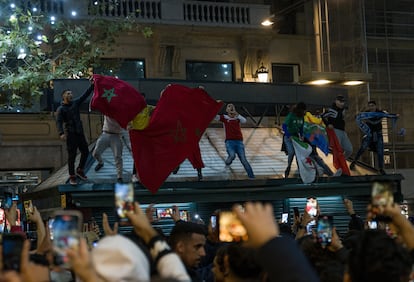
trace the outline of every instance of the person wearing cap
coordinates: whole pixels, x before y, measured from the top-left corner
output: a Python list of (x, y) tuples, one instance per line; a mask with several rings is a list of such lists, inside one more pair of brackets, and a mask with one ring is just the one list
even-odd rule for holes
[(369, 146), (373, 152), (374, 150), (377, 154), (377, 158), (379, 170), (380, 174), (385, 175), (384, 166), (384, 147), (382, 129), (382, 119), (385, 118), (397, 119), (399, 115), (397, 114), (389, 114), (377, 108), (376, 102), (372, 100), (368, 102), (368, 108), (363, 111), (357, 115), (356, 120), (360, 128), (364, 135), (362, 141), (362, 143), (353, 161), (350, 166), (351, 170), (355, 169), (356, 163)]
[(335, 100), (331, 107), (322, 115), (323, 120), (325, 124), (328, 128), (334, 129), (335, 133), (342, 148), (344, 153), (344, 157), (346, 158), (350, 157), (353, 151), (353, 147), (347, 134), (345, 131), (345, 97), (342, 95), (338, 95)]

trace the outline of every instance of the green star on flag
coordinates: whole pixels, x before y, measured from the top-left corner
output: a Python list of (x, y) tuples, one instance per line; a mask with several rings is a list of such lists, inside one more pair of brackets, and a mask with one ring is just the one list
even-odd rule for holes
[(104, 89), (104, 92), (101, 97), (107, 99), (108, 103), (110, 103), (112, 98), (117, 96), (114, 91), (116, 90), (113, 88), (111, 89)]

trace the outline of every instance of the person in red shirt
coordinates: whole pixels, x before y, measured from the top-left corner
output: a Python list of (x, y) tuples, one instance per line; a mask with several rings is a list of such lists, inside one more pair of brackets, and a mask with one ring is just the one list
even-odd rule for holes
[(246, 171), (249, 178), (254, 179), (255, 177), (252, 169), (249, 163), (246, 158), (245, 154), (245, 150), (243, 142), (243, 137), (240, 125), (240, 123), (246, 123), (246, 119), (237, 112), (235, 106), (231, 103), (227, 105), (226, 110), (227, 114), (217, 115), (214, 119), (222, 122), (225, 130), (225, 141), (226, 149), (228, 156), (225, 162), (227, 167), (231, 164), (235, 158), (236, 154), (239, 158)]

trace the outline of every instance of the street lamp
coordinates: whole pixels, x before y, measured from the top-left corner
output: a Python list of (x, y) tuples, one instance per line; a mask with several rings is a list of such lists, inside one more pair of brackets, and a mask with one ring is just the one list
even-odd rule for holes
[(262, 62), (260, 67), (258, 68), (256, 72), (259, 82), (264, 83), (268, 82), (268, 74), (269, 72), (267, 68), (263, 65), (263, 62)]

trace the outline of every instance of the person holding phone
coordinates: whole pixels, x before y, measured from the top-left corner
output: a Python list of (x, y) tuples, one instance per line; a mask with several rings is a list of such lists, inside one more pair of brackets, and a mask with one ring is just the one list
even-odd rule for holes
[(269, 281), (291, 281), (316, 282), (320, 280), (307, 259), (299, 249), (294, 239), (286, 237), (280, 237), (280, 232), (277, 224), (274, 218), (273, 207), (269, 204), (248, 202), (244, 206), (244, 211), (240, 210), (239, 206), (234, 206), (233, 210), (241, 221), (247, 230), (249, 238), (248, 242), (250, 246), (258, 250), (257, 258), (260, 265), (267, 274)]

